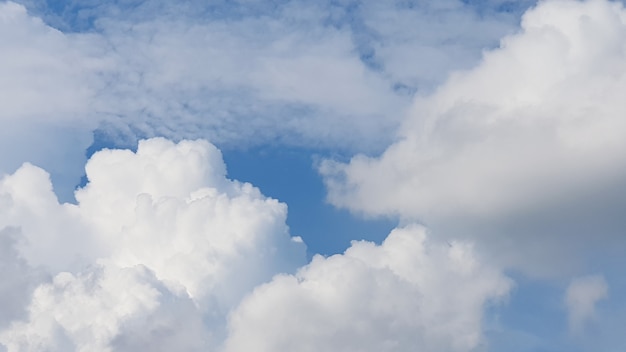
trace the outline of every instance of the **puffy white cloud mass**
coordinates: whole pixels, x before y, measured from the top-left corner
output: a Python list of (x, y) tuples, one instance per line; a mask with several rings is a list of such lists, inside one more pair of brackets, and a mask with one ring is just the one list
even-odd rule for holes
[[(293, 271), (306, 260), (303, 242), (291, 239), (285, 224), (286, 206), (273, 199), (266, 198), (252, 185), (226, 179), (226, 171), (219, 151), (209, 143), (184, 141), (176, 144), (163, 139), (142, 141), (136, 153), (126, 150), (104, 150), (93, 156), (86, 166), (89, 183), (76, 193), (78, 204), (58, 203), (46, 171), (28, 164), (0, 180), (0, 224), (4, 256), (1, 263), (3, 307), (16, 319), (8, 328), (4, 316), (0, 323), (7, 329), (0, 334), (0, 340), (10, 351), (67, 350), (133, 350), (132, 346), (150, 341), (161, 350), (168, 350), (167, 346), (179, 346), (170, 339), (194, 344), (187, 349), (210, 346), (209, 342), (220, 334), (226, 312), (257, 284), (267, 281), (276, 273)], [(159, 339), (169, 340), (162, 344)]]
[(482, 329), (485, 308), (506, 296), (512, 284), (500, 271), (481, 262), (468, 243), (437, 244), (428, 240), (424, 228), (413, 226), (394, 230), (382, 245), (356, 241), (345, 253), (327, 258), (317, 256), (306, 266), (303, 240), (290, 237), (285, 223), (286, 205), (265, 197), (252, 185), (227, 179), (225, 166), (218, 149), (205, 141), (183, 141), (177, 144), (161, 138), (141, 141), (136, 152), (128, 150), (103, 150), (93, 155), (86, 165), (88, 184), (76, 192), (77, 204), (57, 202), (47, 172), (29, 163), (0, 179), (0, 322), (0, 347), (10, 351), (174, 351), (289, 351), (293, 350), (382, 351), (414, 350), (415, 346), (438, 351), (469, 351), (484, 345)]
[(391, 215), (423, 222), (433, 229), (445, 228), (456, 235), (497, 233), (482, 243), (499, 248), (493, 253), (508, 264), (534, 266), (533, 272), (550, 271), (568, 262), (559, 254), (590, 245), (605, 244), (626, 228), (622, 214), (626, 207), (624, 194), (626, 175), (626, 102), (622, 94), (626, 87), (626, 12), (621, 3), (601, 0), (585, 1), (554, 0), (541, 2), (523, 16), (519, 33), (505, 37), (498, 48), (485, 53), (481, 63), (473, 69), (455, 73), (431, 95), (418, 97), (397, 141), (379, 157), (356, 156), (348, 164), (327, 161), (321, 167), (329, 192), (329, 199), (333, 204), (370, 215)]
[(113, 268), (108, 266), (75, 276), (67, 272), (58, 274), (51, 283), (41, 284), (32, 294), (32, 301), (28, 309), (29, 320), (12, 323), (10, 328), (0, 332), (0, 342), (10, 351), (128, 351), (139, 350), (166, 351), (170, 350), (199, 351), (209, 346), (210, 337), (202, 324), (202, 318), (192, 300), (182, 295), (172, 294), (146, 267)]
[(503, 298), (511, 287), (511, 281), (496, 270), (479, 262), (468, 243), (438, 244), (428, 240), (424, 229), (417, 226), (395, 229), (380, 246), (367, 241), (355, 242), (345, 253), (326, 258), (318, 256), (294, 275), (278, 275), (269, 283), (256, 288), (231, 315), (229, 321), (230, 334), (225, 346), (225, 351), (358, 351), (471, 351), (484, 346), (482, 331), (483, 310), (489, 305)]
[(595, 317), (596, 309), (596, 304), (600, 301), (608, 297), (608, 285), (603, 276), (595, 275), (589, 276), (579, 277), (571, 281), (567, 288), (564, 300), (568, 313), (568, 322), (571, 331), (577, 333), (581, 332), (587, 322)]

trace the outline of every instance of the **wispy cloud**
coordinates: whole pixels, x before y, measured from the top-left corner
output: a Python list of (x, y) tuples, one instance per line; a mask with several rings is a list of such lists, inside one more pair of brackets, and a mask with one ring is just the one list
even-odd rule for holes
[[(349, 151), (378, 151), (391, 142), (415, 91), (429, 91), (447, 75), (449, 70), (470, 65), (477, 60), (483, 47), (493, 45), (501, 35), (514, 30), (517, 17), (492, 11), (486, 16), (481, 9), (453, 0), (438, 5), (423, 3), (392, 4), (291, 1), (267, 2), (170, 2), (156, 1), (118, 2), (41, 2), (24, 0), (26, 8), (11, 2), (2, 3), (0, 20), (3, 30), (0, 91), (3, 99), (2, 120), (11, 119), (10, 128), (3, 129), (3, 150), (18, 145), (0, 164), (1, 172), (12, 172), (24, 161), (31, 161), (49, 170), (63, 199), (69, 199), (85, 159), (81, 152), (91, 143), (91, 131), (96, 128), (112, 135), (124, 135), (124, 143), (145, 137), (162, 136), (178, 140), (185, 138), (205, 138), (224, 147), (235, 148), (271, 143)], [(60, 147), (28, 148), (36, 140), (58, 143)], [(76, 147), (63, 149), (63, 142), (70, 138)]]
[[(176, 138), (206, 137), (217, 143), (261, 143), (277, 139), (289, 144), (320, 145), (363, 150), (376, 150), (388, 142), (415, 90), (428, 90), (445, 77), (450, 69), (466, 66), (476, 61), (482, 48), (494, 44), (501, 35), (513, 30), (517, 18), (492, 12), (490, 16), (479, 16), (477, 9), (454, 0), (438, 4), (394, 4), (354, 3), (342, 5), (322, 2), (292, 1), (269, 3), (216, 2), (210, 5), (187, 1), (176, 5), (157, 1), (134, 3), (66, 4), (63, 11), (38, 3), (26, 3), (34, 11), (59, 27), (89, 30), (68, 35), (57, 33), (59, 40), (71, 43), (89, 42), (109, 65), (98, 71), (96, 76), (100, 89), (92, 100), (80, 99), (66, 89), (56, 93), (73, 97), (67, 106), (74, 113), (78, 101), (89, 104), (91, 113), (123, 125), (131, 125), (145, 136), (161, 135)], [(65, 51), (53, 43), (47, 44), (55, 50)], [(49, 80), (44, 70), (39, 76)], [(58, 55), (44, 55), (57, 60)], [(85, 56), (91, 48), (83, 48)]]
[(564, 300), (568, 311), (568, 321), (570, 329), (573, 333), (581, 333), (588, 322), (595, 318), (596, 311), (595, 307), (598, 302), (607, 298), (609, 289), (604, 277), (597, 275), (592, 276), (578, 277), (571, 281), (567, 288)]

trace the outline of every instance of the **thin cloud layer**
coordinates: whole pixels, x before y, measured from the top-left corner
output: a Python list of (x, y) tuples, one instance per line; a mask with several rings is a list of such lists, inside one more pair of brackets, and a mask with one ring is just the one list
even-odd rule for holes
[[(419, 4), (414, 7), (397, 5), (374, 5), (367, 2), (341, 5), (333, 2), (283, 1), (267, 4), (218, 2), (207, 8), (206, 4), (192, 1), (176, 6), (159, 1), (142, 2), (127, 15), (122, 4), (109, 4), (85, 11), (94, 17), (94, 28), (108, 40), (112, 57), (116, 57), (118, 69), (110, 74), (110, 87), (99, 97), (108, 116), (120, 116), (110, 123), (129, 125), (143, 135), (158, 135), (174, 138), (203, 137), (221, 145), (263, 143), (276, 140), (287, 145), (332, 147), (347, 150), (379, 150), (388, 142), (415, 90), (428, 90), (445, 77), (449, 68), (475, 61), (482, 47), (495, 43), (498, 37), (511, 30), (516, 17), (494, 14), (479, 19), (475, 9), (457, 1), (446, 1), (446, 5)], [(408, 40), (409, 34), (403, 31), (408, 21), (420, 26), (410, 31), (419, 37)], [(431, 13), (436, 13), (443, 23), (432, 21)], [(407, 59), (406, 52), (414, 52), (419, 58)], [(477, 31), (466, 31), (467, 27), (476, 27)], [(429, 28), (431, 24), (439, 25), (436, 29)]]
[(84, 151), (91, 145), (94, 128), (115, 145), (134, 145), (139, 138), (162, 136), (175, 140), (205, 138), (221, 146), (236, 148), (273, 144), (350, 151), (380, 151), (390, 142), (415, 91), (429, 91), (446, 76), (449, 69), (473, 65), (483, 47), (494, 45), (499, 37), (513, 30), (518, 16), (494, 11), (488, 5), (484, 11), (455, 0), (436, 5), (426, 4), (401, 5), (366, 3), (341, 4), (299, 0), (271, 3), (186, 1), (174, 3), (159, 1), (116, 2), (52, 2), (23, 0), (24, 7), (13, 2), (0, 3), (0, 63), (2, 106), (0, 110), (0, 151), (11, 150), (0, 155), (0, 173), (12, 173), (26, 160), (48, 170), (62, 200), (70, 200), (85, 161)]
[[(273, 141), (294, 145), (337, 148), (351, 150), (379, 150), (388, 142), (415, 90), (430, 90), (446, 76), (449, 69), (470, 65), (477, 60), (483, 47), (494, 45), (499, 37), (513, 30), (518, 19), (514, 14), (496, 12), (490, 3), (481, 8), (453, 0), (434, 3), (396, 4), (318, 2), (314, 1), (282, 1), (271, 3), (185, 1), (175, 4), (156, 1), (58, 4), (24, 1), (25, 5), (49, 24), (65, 30), (65, 34), (39, 23), (42, 31), (55, 32), (56, 40), (47, 41), (50, 52), (43, 56), (62, 63), (68, 72), (56, 80), (63, 70), (48, 71), (43, 63), (29, 69), (45, 82), (63, 82), (70, 78), (67, 89), (57, 90), (59, 110), (66, 109), (68, 114), (84, 114), (132, 136), (163, 136), (175, 139), (203, 137), (221, 145), (251, 145)], [(22, 13), (20, 21), (42, 22), (26, 14), (19, 5), (7, 3), (2, 11)], [(29, 33), (18, 26), (23, 43), (33, 43)], [(68, 44), (78, 56), (63, 61)], [(95, 93), (86, 89), (85, 80), (95, 83)], [(86, 65), (93, 56), (98, 58), (97, 64)], [(76, 67), (87, 66), (87, 72), (80, 73)], [(25, 56), (28, 52), (16, 51), (16, 56)], [(30, 86), (34, 80), (20, 80)], [(80, 88), (76, 94), (71, 94), (74, 86)], [(85, 105), (89, 105), (89, 114), (84, 113)]]
[(568, 321), (570, 330), (575, 333), (581, 333), (588, 322), (595, 318), (596, 309), (596, 305), (599, 301), (607, 299), (609, 290), (608, 285), (603, 276), (596, 275), (580, 277), (571, 281), (567, 288), (564, 300), (568, 313)]
[(468, 243), (433, 244), (421, 226), (395, 229), (381, 246), (368, 242), (355, 242), (344, 254), (326, 258), (317, 255), (306, 267), (303, 240), (290, 237), (285, 223), (286, 205), (265, 197), (252, 185), (229, 180), (218, 149), (204, 141), (183, 141), (177, 144), (160, 138), (140, 142), (136, 153), (128, 150), (104, 150), (95, 154), (86, 165), (88, 184), (76, 193), (77, 204), (58, 203), (46, 171), (28, 164), (0, 180), (0, 239), (2, 284), (0, 290), (2, 317), (0, 321), (0, 345), (11, 351), (64, 351), (68, 350), (133, 351), (138, 349), (195, 351), (206, 350), (238, 351), (253, 348), (262, 351), (291, 350), (300, 346), (313, 350), (411, 350), (418, 344), (442, 351), (468, 351), (483, 345), (482, 323), (486, 308), (506, 297), (512, 284), (499, 270), (482, 263)]
[[(418, 98), (402, 130), (400, 139), (379, 157), (356, 156), (347, 164), (328, 162), (322, 165), (321, 172), (325, 175), (331, 203), (370, 215), (390, 215), (424, 222), (433, 228), (446, 227), (448, 233), (501, 236), (483, 241), (498, 246), (508, 246), (507, 251), (495, 250), (508, 265), (540, 265), (531, 270), (538, 272), (556, 269), (545, 262), (554, 258), (554, 249), (569, 252), (586, 248), (592, 235), (605, 245), (626, 227), (619, 213), (626, 208), (623, 191), (626, 172), (626, 143), (622, 135), (626, 128), (626, 105), (621, 93), (626, 87), (624, 46), (626, 42), (626, 12), (620, 3), (604, 1), (545, 1), (523, 15), (520, 33), (503, 38), (499, 48), (485, 53), (483, 60), (476, 68), (455, 74), (432, 95)], [(567, 256), (559, 256), (560, 264), (567, 266)]]

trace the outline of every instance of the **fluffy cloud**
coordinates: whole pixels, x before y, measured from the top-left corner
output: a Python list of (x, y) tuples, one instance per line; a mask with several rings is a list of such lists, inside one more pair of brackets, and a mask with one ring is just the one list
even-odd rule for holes
[(198, 351), (209, 346), (210, 336), (206, 334), (200, 315), (192, 300), (182, 295), (173, 294), (144, 267), (118, 268), (100, 268), (75, 276), (67, 272), (58, 274), (51, 283), (42, 284), (34, 291), (28, 311), (30, 320), (15, 323), (8, 329), (0, 333), (0, 342), (10, 351), (130, 351), (141, 349), (164, 351), (175, 349), (186, 351)]
[(414, 351), (416, 347), (430, 351), (469, 351), (483, 345), (482, 330), (483, 310), (490, 304), (503, 298), (511, 288), (511, 282), (498, 271), (481, 263), (475, 256), (471, 247), (467, 243), (437, 244), (428, 239), (423, 228), (412, 226), (394, 230), (380, 246), (370, 242), (356, 242), (343, 254), (325, 258), (318, 256), (308, 265), (300, 269), (296, 275), (279, 275), (269, 283), (256, 288), (229, 317), (230, 333), (224, 351), (286, 351), (290, 350), (307, 351), (331, 350), (338, 351)]
[(567, 288), (564, 300), (568, 311), (568, 321), (570, 330), (577, 333), (581, 331), (589, 320), (595, 318), (595, 307), (598, 302), (608, 297), (608, 286), (603, 276), (594, 275), (576, 278), (571, 282)]
[(600, 240), (596, 243), (607, 244), (626, 225), (619, 214), (625, 207), (623, 193), (626, 170), (625, 140), (620, 133), (626, 129), (626, 105), (620, 93), (626, 88), (625, 54), (623, 48), (626, 43), (626, 12), (620, 3), (604, 1), (543, 1), (523, 16), (520, 33), (503, 38), (499, 48), (485, 53), (482, 62), (471, 70), (456, 73), (432, 95), (418, 97), (398, 140), (379, 157), (356, 156), (347, 164), (328, 162), (322, 165), (321, 171), (326, 177), (330, 200), (333, 204), (370, 215), (392, 215), (424, 222), (433, 228), (445, 228), (449, 234), (507, 234), (498, 238), (490, 237), (482, 243), (509, 248), (495, 250), (507, 264), (534, 266), (534, 272), (551, 271), (555, 266), (546, 265), (546, 260), (552, 260), (556, 249), (586, 248), (590, 235)]
[(507, 296), (512, 282), (495, 268), (481, 262), (467, 242), (438, 243), (428, 240), (424, 228), (411, 226), (394, 230), (382, 245), (357, 241), (343, 254), (325, 258), (318, 255), (305, 267), (304, 245), (299, 238), (291, 238), (285, 225), (286, 205), (265, 197), (252, 185), (229, 180), (219, 150), (205, 141), (183, 141), (177, 144), (161, 138), (141, 141), (137, 150), (104, 150), (95, 154), (86, 165), (88, 184), (76, 192), (77, 204), (57, 202), (47, 172), (28, 163), (0, 180), (0, 276), (0, 308), (4, 313), (0, 321), (0, 345), (10, 351), (58, 351), (213, 350), (236, 351), (251, 349), (266, 351), (302, 349), (357, 350), (412, 350), (416, 344), (437, 351), (468, 351), (483, 345), (482, 326), (485, 308)]
[[(226, 170), (219, 151), (209, 143), (184, 141), (176, 144), (160, 138), (141, 142), (136, 153), (125, 150), (105, 150), (94, 155), (86, 166), (89, 183), (76, 194), (78, 204), (58, 203), (45, 171), (29, 164), (0, 180), (0, 224), (4, 256), (0, 266), (3, 282), (0, 292), (14, 323), (0, 335), (0, 341), (11, 350), (66, 350), (72, 346), (77, 350), (105, 350), (117, 345), (144, 346), (148, 343), (170, 346), (192, 334), (192, 347), (207, 346), (208, 338), (195, 335), (219, 336), (225, 315), (253, 287), (268, 280), (277, 272), (291, 272), (304, 263), (305, 253), (301, 241), (290, 238), (285, 222), (286, 206), (275, 200), (266, 198), (254, 186), (225, 179)], [(168, 340), (162, 343), (155, 336)], [(187, 318), (191, 324), (187, 332)]]

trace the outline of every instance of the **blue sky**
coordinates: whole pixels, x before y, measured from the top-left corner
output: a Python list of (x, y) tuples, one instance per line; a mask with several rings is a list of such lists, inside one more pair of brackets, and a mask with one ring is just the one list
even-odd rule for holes
[(6, 316), (0, 316), (0, 350), (104, 350), (317, 351), (616, 351), (623, 347), (625, 230), (626, 107), (620, 94), (626, 86), (626, 12), (621, 2), (603, 0), (485, 1), (256, 1), (22, 1), (0, 3), (0, 164), (0, 298)]

